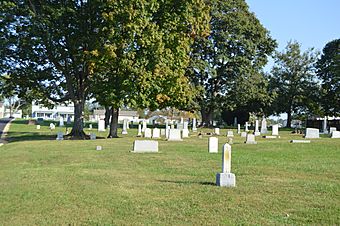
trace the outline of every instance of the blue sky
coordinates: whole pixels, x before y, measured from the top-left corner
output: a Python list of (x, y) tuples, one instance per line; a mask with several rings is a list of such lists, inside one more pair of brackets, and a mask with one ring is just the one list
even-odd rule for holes
[[(246, 0), (249, 6), (251, 11), (255, 13), (257, 17), (265, 28), (270, 31), (271, 36), (276, 39), (279, 45), (278, 48), (279, 51), (283, 50), (289, 40), (295, 40), (301, 43), (303, 51), (313, 46), (321, 52), (326, 43), (332, 40), (340, 38), (340, 0)], [(269, 70), (268, 65), (265, 70)]]

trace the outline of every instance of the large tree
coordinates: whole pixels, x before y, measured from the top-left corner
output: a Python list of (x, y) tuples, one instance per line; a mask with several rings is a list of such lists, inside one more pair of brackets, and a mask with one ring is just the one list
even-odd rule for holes
[[(70, 135), (79, 138), (84, 138), (82, 116), (86, 99), (92, 91), (101, 94), (106, 103), (117, 108), (126, 96), (126, 90), (120, 88), (129, 85), (128, 89), (129, 97), (137, 96), (145, 102), (149, 100), (150, 92), (161, 101), (166, 100), (167, 96), (162, 94), (161, 90), (153, 89), (158, 84), (152, 85), (151, 81), (162, 82), (161, 86), (167, 85), (171, 90), (172, 79), (177, 76), (183, 79), (180, 69), (184, 64), (189, 47), (189, 42), (182, 43), (181, 35), (195, 35), (195, 32), (200, 32), (200, 24), (205, 19), (201, 15), (201, 10), (204, 5), (202, 0), (182, 1), (169, 0), (159, 1), (148, 1), (144, 0), (122, 1), (80, 0), (76, 1), (54, 0), (43, 1), (39, 0), (9, 0), (0, 2), (2, 21), (4, 28), (0, 30), (6, 43), (2, 62), (11, 68), (7, 71), (13, 77), (23, 92), (30, 90), (36, 93), (37, 97), (43, 101), (52, 100), (56, 102), (71, 100), (75, 107), (75, 121)], [(179, 57), (172, 61), (182, 66), (171, 68), (168, 63), (162, 70), (167, 57)], [(172, 39), (173, 47), (169, 50), (164, 47), (163, 43), (158, 40)], [(133, 50), (142, 51), (144, 45), (153, 46), (140, 55), (135, 55)], [(172, 49), (185, 49), (181, 56), (172, 54)], [(112, 92), (112, 86), (119, 87), (118, 94)], [(163, 76), (163, 80), (152, 80), (156, 75)], [(101, 64), (110, 65), (104, 70), (97, 66)], [(104, 74), (104, 78), (98, 77), (96, 73)], [(177, 75), (168, 77), (169, 71)], [(148, 106), (156, 105), (151, 100)], [(111, 74), (115, 77), (120, 79), (110, 78)], [(199, 7), (190, 7), (195, 4)], [(129, 82), (134, 78), (134, 83)], [(129, 81), (128, 85), (123, 83)]]
[(218, 109), (225, 108), (232, 110), (236, 108), (248, 108), (249, 111), (257, 111), (262, 107), (258, 104), (254, 105), (255, 102), (264, 104), (270, 102), (266, 93), (267, 84), (266, 81), (260, 72), (262, 68), (267, 62), (267, 57), (274, 51), (276, 44), (274, 40), (269, 36), (269, 32), (264, 28), (254, 14), (249, 11), (249, 7), (244, 0), (227, 1), (209, 0), (211, 7), (211, 35), (207, 38), (197, 38), (193, 46), (192, 56), (192, 63), (188, 72), (191, 76), (191, 80), (200, 92), (197, 99), (202, 117), (203, 124), (210, 125), (212, 121), (214, 111)]
[(315, 94), (318, 94), (319, 88), (315, 74), (315, 64), (318, 54), (317, 52), (312, 49), (302, 52), (299, 42), (294, 41), (290, 41), (282, 52), (277, 52), (275, 56), (275, 63), (272, 69), (270, 77), (271, 90), (278, 94), (272, 106), (275, 113), (287, 113), (287, 127), (290, 127), (293, 114), (306, 113), (309, 111), (315, 111)]
[(321, 87), (321, 95), (320, 102), (325, 115), (332, 116), (340, 116), (340, 39), (336, 39), (326, 44), (323, 50), (321, 57), (317, 63), (317, 74), (320, 79), (322, 84)]

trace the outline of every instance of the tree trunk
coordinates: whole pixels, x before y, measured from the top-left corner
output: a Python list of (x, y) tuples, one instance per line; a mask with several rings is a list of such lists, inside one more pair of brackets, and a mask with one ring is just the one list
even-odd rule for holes
[(212, 126), (213, 112), (211, 109), (202, 109), (201, 111), (202, 119), (202, 123), (201, 125), (205, 127), (210, 127)]
[(86, 135), (84, 131), (83, 130), (83, 116), (84, 102), (82, 101), (76, 100), (78, 101), (74, 101), (74, 109), (75, 107), (74, 114), (74, 122), (71, 133), (66, 136), (72, 136), (72, 139), (86, 139)]
[(287, 112), (287, 123), (286, 128), (291, 128), (292, 115), (290, 110), (288, 111)]
[(117, 133), (118, 126), (118, 122), (119, 108), (112, 107), (111, 110), (111, 116), (110, 131), (108, 137), (109, 138), (118, 138), (118, 131)]
[(107, 128), (107, 127), (110, 123), (111, 112), (111, 108), (110, 107), (106, 107), (105, 105), (105, 128)]

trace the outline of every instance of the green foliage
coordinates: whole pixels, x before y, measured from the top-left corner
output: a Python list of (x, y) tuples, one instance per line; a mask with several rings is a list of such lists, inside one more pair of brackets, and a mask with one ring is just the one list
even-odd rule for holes
[(277, 93), (277, 97), (274, 102), (272, 108), (275, 113), (288, 113), (288, 121), (287, 126), (290, 126), (290, 122), (292, 114), (305, 114), (309, 112), (317, 112), (318, 108), (316, 102), (319, 88), (315, 74), (315, 64), (318, 54), (312, 48), (304, 52), (301, 52), (299, 43), (290, 41), (283, 52), (277, 52), (275, 58), (275, 64), (272, 69), (270, 77), (271, 91)]
[(322, 94), (320, 98), (320, 102), (322, 106), (324, 113), (329, 116), (340, 116), (340, 39), (336, 39), (326, 44), (323, 50), (321, 57), (317, 63), (317, 76), (321, 79), (322, 83)]
[[(193, 46), (191, 67), (189, 72), (192, 83), (199, 89), (199, 94), (197, 98), (203, 118), (206, 123), (212, 118), (211, 115), (214, 110), (222, 107), (232, 110), (239, 107), (248, 108), (249, 111), (260, 112), (262, 104), (270, 102), (266, 91), (267, 83), (260, 71), (262, 67), (266, 64), (268, 55), (272, 53), (276, 45), (275, 41), (269, 36), (269, 32), (262, 26), (254, 14), (250, 12), (248, 6), (244, 0), (230, 1), (223, 1), (211, 0), (211, 33), (208, 38), (197, 38)], [(204, 119), (205, 114), (209, 117)]]

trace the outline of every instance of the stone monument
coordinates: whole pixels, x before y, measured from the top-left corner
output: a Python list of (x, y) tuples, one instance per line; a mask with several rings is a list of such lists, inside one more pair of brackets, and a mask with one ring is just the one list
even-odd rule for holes
[(216, 184), (217, 186), (230, 187), (235, 187), (236, 185), (236, 178), (234, 174), (232, 173), (231, 172), (231, 146), (228, 144), (224, 144), (222, 151), (222, 173), (218, 173), (216, 176)]

